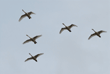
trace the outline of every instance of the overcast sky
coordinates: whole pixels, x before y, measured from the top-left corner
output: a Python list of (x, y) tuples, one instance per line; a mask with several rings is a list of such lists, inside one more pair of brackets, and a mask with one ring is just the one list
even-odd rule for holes
[[(0, 56), (0, 74), (110, 74), (110, 32), (109, 19), (110, 15), (109, 6), (109, 0), (53, 0), (55, 1), (49, 0), (1, 0), (0, 3)], [(28, 19), (27, 17), (23, 18), (20, 22), (18, 21), (21, 15), (25, 13), (21, 10), (23, 9), (27, 12), (32, 11), (37, 14), (31, 15), (32, 19)], [(25, 40), (30, 39), (25, 35), (27, 34), (31, 37), (33, 37), (37, 35), (41, 35), (43, 36), (37, 39), (36, 38), (37, 44), (32, 43), (34, 42), (25, 43), (27, 44), (22, 44)], [(102, 33), (100, 38), (97, 36), (92, 37), (89, 41), (88, 38), (92, 33), (95, 33), (90, 29), (94, 29), (96, 31), (103, 30), (108, 32), (106, 33)], [(61, 24), (64, 23), (68, 26), (71, 24), (75, 24), (79, 27), (72, 27), (71, 30), (72, 32), (65, 30), (60, 34), (59, 33), (60, 29), (64, 27), (65, 26)], [(32, 57), (28, 54), (31, 53), (33, 56), (39, 53), (44, 53), (44, 54), (38, 57), (38, 62), (33, 61), (35, 60), (30, 60), (26, 62), (24, 62), (27, 58)]]

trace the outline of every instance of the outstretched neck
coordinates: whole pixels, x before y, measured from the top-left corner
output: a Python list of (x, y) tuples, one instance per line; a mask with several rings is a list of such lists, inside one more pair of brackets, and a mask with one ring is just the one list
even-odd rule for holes
[(22, 10), (26, 15), (26, 13), (22, 8)]
[(96, 32), (93, 28), (92, 30), (95, 32)]
[(63, 22), (62, 24), (66, 27), (66, 26)]
[(27, 35), (25, 36), (28, 36), (31, 40), (31, 37)]
[(30, 53), (28, 54), (32, 57), (33, 57)]

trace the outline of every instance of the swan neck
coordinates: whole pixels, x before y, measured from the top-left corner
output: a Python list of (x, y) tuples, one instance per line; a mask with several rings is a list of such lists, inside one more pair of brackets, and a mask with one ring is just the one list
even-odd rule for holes
[(93, 28), (92, 30), (95, 32), (96, 32)]
[(26, 13), (23, 9), (22, 11), (25, 13)]
[(28, 54), (32, 57), (33, 57), (30, 53)]
[(62, 24), (66, 27), (66, 26), (63, 22)]
[(31, 37), (27, 35), (25, 36), (28, 36), (31, 40)]

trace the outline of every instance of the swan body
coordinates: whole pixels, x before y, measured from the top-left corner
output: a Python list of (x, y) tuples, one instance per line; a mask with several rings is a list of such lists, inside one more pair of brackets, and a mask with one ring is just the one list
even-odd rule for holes
[(29, 36), (27, 37), (31, 38), (22, 43), (24, 44), (28, 42), (33, 41), (35, 45), (37, 42), (35, 40), (43, 35), (38, 35), (32, 38), (28, 35), (25, 36)]
[(93, 29), (92, 30), (96, 33), (91, 34), (89, 38), (88, 39), (88, 40), (92, 37), (97, 35), (100, 39), (101, 38), (100, 34), (104, 32), (107, 32), (102, 30), (101, 30), (97, 32)]
[(29, 60), (33, 60), (32, 59), (36, 61), (37, 63), (37, 57), (44, 54), (45, 53), (36, 54), (38, 55), (32, 56), (29, 52), (29, 54), (31, 57), (26, 59), (25, 62)]
[(31, 11), (27, 13), (22, 9), (22, 10), (25, 14), (22, 15), (19, 20), (20, 21), (25, 17), (27, 16), (30, 20), (31, 18), (30, 14), (31, 15), (32, 14), (36, 14), (32, 12)]
[(61, 29), (59, 33), (62, 34), (60, 33), (64, 30), (68, 30), (70, 32), (72, 31), (70, 29), (74, 26), (78, 27), (76, 25), (72, 24), (70, 26), (66, 26), (63, 22), (62, 24), (66, 27), (62, 28)]

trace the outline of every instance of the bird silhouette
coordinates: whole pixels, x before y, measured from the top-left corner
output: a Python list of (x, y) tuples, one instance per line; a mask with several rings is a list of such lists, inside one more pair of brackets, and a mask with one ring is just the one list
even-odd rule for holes
[(33, 57), (30, 53), (28, 54), (32, 57), (26, 59), (25, 62), (29, 60), (33, 60), (32, 59), (36, 61), (37, 63), (37, 57), (40, 57), (38, 56), (45, 54), (43, 53), (38, 54), (34, 56)]
[(100, 34), (104, 32), (107, 32), (102, 30), (101, 30), (97, 32), (93, 29), (92, 30), (96, 33), (91, 34), (89, 38), (88, 39), (88, 40), (92, 37), (97, 35), (100, 39), (101, 38)]
[(61, 29), (59, 33), (61, 34), (63, 30), (68, 30), (70, 32), (72, 31), (70, 29), (74, 26), (78, 27), (76, 25), (72, 24), (70, 26), (66, 26), (63, 22), (62, 24), (66, 27), (62, 28)]
[(25, 14), (22, 15), (19, 20), (20, 21), (25, 17), (27, 16), (30, 20), (31, 18), (30, 14), (31, 15), (32, 14), (36, 14), (31, 11), (27, 13), (22, 9), (22, 10)]
[(24, 44), (28, 42), (33, 41), (35, 45), (37, 42), (35, 40), (43, 35), (38, 35), (32, 38), (30, 36), (26, 35), (27, 36), (30, 38), (31, 39), (29, 39), (22, 43)]

